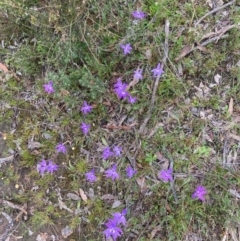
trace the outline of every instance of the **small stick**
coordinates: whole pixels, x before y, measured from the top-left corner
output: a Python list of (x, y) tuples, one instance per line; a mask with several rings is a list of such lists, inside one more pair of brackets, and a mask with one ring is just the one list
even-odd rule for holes
[(17, 209), (21, 211), (26, 215), (27, 215), (27, 211), (23, 209), (23, 208), (18, 205), (12, 203), (12, 202), (4, 200), (2, 200), (2, 202), (3, 204), (15, 209)]
[(27, 204), (26, 203), (21, 207), (22, 209), (17, 216), (16, 215), (15, 221), (19, 221), (21, 216), (22, 216), (25, 211), (26, 208), (27, 210)]
[(175, 61), (178, 61), (183, 58), (187, 55), (196, 50), (200, 47), (207, 45), (210, 43), (214, 42), (215, 40), (216, 42), (220, 39), (223, 39), (228, 37), (230, 35), (226, 34), (224, 35), (220, 34), (219, 36), (216, 36), (212, 38), (205, 41), (196, 47), (193, 47), (190, 49), (185, 53), (176, 58), (175, 57)]
[(3, 158), (0, 158), (0, 165), (5, 162), (10, 161), (12, 161), (14, 157), (14, 155), (11, 155), (11, 156)]
[(234, 0), (226, 4), (216, 8), (212, 10), (206, 14), (201, 18), (199, 19), (195, 25), (196, 28), (197, 24), (198, 26), (200, 22), (203, 22), (201, 21), (210, 15), (227, 7), (233, 4), (233, 2), (234, 4), (236, 0)]
[[(228, 34), (225, 35), (217, 36), (207, 40), (200, 44), (199, 46), (204, 46), (209, 44), (210, 43), (215, 42), (213, 41), (218, 41), (219, 39), (223, 39), (229, 36)], [(192, 51), (198, 48), (196, 46)]]

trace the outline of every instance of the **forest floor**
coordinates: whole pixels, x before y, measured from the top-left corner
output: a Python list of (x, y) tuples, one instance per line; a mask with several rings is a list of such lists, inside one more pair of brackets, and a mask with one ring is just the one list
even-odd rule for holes
[(205, 1), (149, 0), (136, 2), (120, 0), (62, 1), (58, 0), (36, 1), (3, 0), (0, 4), (0, 41), (0, 203), (0, 240), (48, 241), (52, 240), (87, 241), (107, 240), (206, 241), (240, 241), (240, 168), (240, 6), (238, 1)]

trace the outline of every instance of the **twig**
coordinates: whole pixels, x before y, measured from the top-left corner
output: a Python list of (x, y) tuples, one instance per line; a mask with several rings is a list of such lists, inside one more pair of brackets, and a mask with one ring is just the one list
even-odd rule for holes
[[(144, 121), (140, 127), (139, 132), (139, 133), (143, 133), (146, 126), (151, 117), (151, 115), (154, 104), (156, 98), (156, 94), (159, 83), (160, 76), (158, 76), (156, 80), (154, 85), (153, 92), (151, 100), (150, 108), (149, 108), (147, 117), (144, 120)], [(169, 20), (166, 20), (165, 25), (165, 36), (164, 51), (165, 53), (162, 61), (162, 65), (163, 67), (168, 57), (169, 48), (168, 47), (169, 28), (170, 23)]]
[(17, 216), (16, 215), (15, 221), (19, 221), (21, 216), (22, 216), (24, 212), (26, 215), (25, 211), (27, 208), (27, 203), (26, 203), (21, 207), (22, 209)]
[(13, 225), (13, 221), (11, 217), (6, 213), (5, 212), (1, 212), (2, 215), (7, 219), (8, 223), (7, 228), (6, 226), (3, 234), (0, 234), (0, 239), (1, 241), (5, 240), (6, 241), (8, 238), (9, 234), (12, 229)]
[(233, 28), (237, 28), (240, 29), (240, 22), (239, 24), (229, 25), (215, 32), (211, 32), (204, 35), (200, 41), (200, 42), (204, 39), (209, 38), (207, 39), (211, 39), (211, 37), (218, 36), (219, 38), (225, 33), (231, 29)]
[(227, 152), (229, 151), (229, 147), (228, 143), (229, 139), (229, 134), (227, 131), (226, 137), (224, 141), (223, 150), (223, 166), (224, 168), (228, 167), (227, 158)]
[(220, 34), (221, 35), (212, 38), (205, 41), (199, 45), (195, 47), (191, 47), (186, 51), (185, 52), (180, 54), (176, 59), (175, 57), (175, 61), (178, 61), (184, 57), (200, 47), (204, 46), (215, 41), (218, 41), (219, 39), (223, 39), (228, 37), (229, 36), (228, 34), (224, 35)]
[(2, 200), (2, 202), (3, 204), (15, 209), (17, 209), (21, 211), (26, 215), (27, 215), (27, 211), (23, 209), (23, 208), (18, 205), (12, 203), (12, 202), (4, 200)]
[(201, 22), (203, 22), (201, 21), (210, 15), (227, 7), (233, 4), (233, 2), (234, 4), (236, 0), (234, 0), (226, 4), (216, 8), (212, 10), (206, 14), (201, 18), (199, 19), (195, 25), (195, 27)]
[(3, 158), (0, 158), (0, 165), (5, 162), (10, 161), (12, 161), (14, 157), (14, 155), (11, 155), (11, 156)]
[[(203, 42), (200, 46), (204, 46), (209, 44), (210, 43), (215, 42), (213, 41), (218, 41), (219, 39), (223, 39), (229, 36), (228, 34), (225, 35), (217, 36), (213, 38), (207, 40)], [(196, 46), (192, 51), (198, 48)]]

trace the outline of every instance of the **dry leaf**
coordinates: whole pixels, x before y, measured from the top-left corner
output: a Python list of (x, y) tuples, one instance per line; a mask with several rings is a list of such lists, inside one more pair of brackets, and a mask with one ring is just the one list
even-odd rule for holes
[(38, 142), (33, 141), (33, 139), (30, 139), (28, 142), (28, 149), (32, 150), (33, 149), (42, 147), (42, 144)]
[(4, 64), (0, 63), (0, 69), (4, 71), (6, 74), (8, 71), (8, 69)]
[(40, 234), (36, 237), (36, 241), (47, 241), (48, 237), (48, 234), (46, 233), (42, 233)]
[(230, 98), (229, 107), (228, 109), (229, 117), (232, 116), (233, 110), (233, 98)]
[(67, 196), (69, 198), (76, 201), (80, 200), (80, 197), (77, 195), (73, 193), (68, 193)]
[(161, 230), (161, 226), (159, 225), (155, 227), (151, 232), (150, 239), (153, 239), (155, 236), (157, 232)]
[(152, 53), (151, 49), (147, 49), (145, 53), (145, 55), (146, 59), (150, 60), (152, 57)]
[(221, 79), (223, 78), (218, 74), (214, 76), (214, 79), (217, 84), (219, 84)]
[(10, 161), (12, 161), (14, 159), (14, 155), (11, 155), (11, 156), (3, 158), (0, 158), (0, 165), (5, 162)]
[(113, 202), (115, 203), (112, 204), (112, 208), (115, 208), (119, 207), (122, 203), (121, 201), (117, 200)]
[(167, 202), (165, 206), (167, 211), (171, 213), (172, 212), (170, 207), (168, 203)]
[(223, 6), (224, 2), (221, 0), (215, 0), (216, 6), (216, 7), (220, 7)]
[(115, 196), (111, 194), (106, 194), (102, 196), (101, 199), (104, 200), (114, 200), (115, 198)]
[[(139, 79), (137, 78), (133, 78), (133, 79), (128, 85), (126, 88), (127, 91), (132, 87), (136, 85), (139, 81)], [(140, 69), (138, 66), (137, 71)]]
[(213, 141), (211, 137), (207, 134), (205, 134), (207, 133), (203, 134), (203, 138), (212, 143), (213, 143)]
[(52, 234), (51, 236), (52, 240), (52, 241), (56, 241), (56, 236)]
[(209, 51), (206, 47), (199, 45), (198, 44), (197, 49), (205, 53), (209, 53)]
[(70, 94), (69, 91), (65, 90), (66, 89), (61, 89), (60, 92), (61, 96), (68, 96)]
[(175, 57), (175, 61), (179, 61), (180, 59), (184, 57), (191, 52), (193, 47), (189, 45), (186, 45), (181, 51), (180, 55), (176, 58)]
[(200, 41), (200, 42), (205, 39), (207, 38), (211, 38), (215, 36), (219, 36), (217, 37), (219, 38), (225, 33), (233, 28), (239, 28), (239, 24), (235, 24), (233, 25), (229, 25), (215, 32), (211, 32), (206, 34), (207, 35), (204, 35)]
[(80, 187), (79, 189), (79, 193), (81, 197), (84, 202), (87, 202), (88, 199), (86, 195), (82, 189)]
[(64, 238), (66, 238), (72, 234), (73, 232), (72, 228), (68, 226), (67, 226), (61, 230), (61, 233)]
[(209, 8), (213, 8), (213, 4), (211, 0), (206, 0), (206, 3), (211, 7)]
[(200, 87), (195, 86), (193, 87), (197, 90), (195, 94), (199, 99), (208, 99), (206, 98), (210, 93), (211, 89), (209, 88), (201, 82), (199, 86)]
[(234, 139), (240, 142), (240, 136), (234, 135), (236, 134), (229, 133), (229, 137)]
[(68, 208), (64, 202), (59, 198), (58, 197), (58, 201), (59, 207), (60, 209), (64, 209), (72, 213), (74, 212), (69, 208)]
[(141, 190), (141, 192), (142, 192), (146, 191), (147, 187), (145, 181), (145, 177), (141, 177), (143, 178), (137, 178), (136, 180)]
[(208, 38), (214, 37), (216, 34), (215, 32), (211, 32), (206, 34), (201, 38), (200, 42), (205, 39)]
[(134, 125), (138, 125), (137, 124), (136, 122), (132, 124), (127, 126), (119, 126), (112, 124), (103, 125), (104, 128), (111, 129), (115, 129), (126, 130), (130, 130)]
[(128, 85), (126, 88), (127, 91), (132, 87), (136, 85), (139, 81), (139, 79), (133, 78), (133, 79)]
[(155, 154), (157, 158), (160, 162), (162, 170), (163, 169), (168, 169), (169, 165), (169, 160), (159, 152), (156, 152)]
[(199, 114), (199, 115), (201, 119), (205, 119), (205, 112), (204, 111), (200, 111)]
[(240, 195), (236, 190), (230, 189), (229, 190), (230, 194), (240, 199)]

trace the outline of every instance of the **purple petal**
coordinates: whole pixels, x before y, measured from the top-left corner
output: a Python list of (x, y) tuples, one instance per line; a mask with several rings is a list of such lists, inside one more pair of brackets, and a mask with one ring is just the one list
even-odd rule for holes
[(53, 93), (54, 91), (53, 83), (54, 82), (50, 81), (49, 82), (43, 85), (44, 89), (44, 91), (48, 93), (49, 94)]
[(132, 12), (132, 16), (137, 19), (142, 19), (146, 17), (146, 13), (143, 12), (139, 10), (134, 11)]

